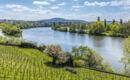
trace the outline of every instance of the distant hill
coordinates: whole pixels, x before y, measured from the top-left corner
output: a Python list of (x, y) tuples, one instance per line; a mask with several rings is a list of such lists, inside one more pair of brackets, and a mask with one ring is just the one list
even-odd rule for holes
[[(9, 23), (18, 22), (23, 22), (36, 23), (43, 23), (56, 22), (66, 22), (79, 23), (94, 23), (96, 21), (92, 21), (78, 20), (73, 20), (61, 18), (53, 18), (51, 19), (47, 19), (34, 21), (30, 21), (18, 20), (12, 20), (4, 19), (0, 19), (0, 23), (3, 22), (11, 22)], [(113, 22), (111, 21), (107, 21), (108, 24), (111, 24)], [(104, 22), (103, 20), (102, 22)]]
[(38, 22), (42, 23), (49, 22), (66, 22), (79, 23), (89, 23), (89, 22), (82, 20), (72, 20), (61, 18), (54, 18), (50, 19), (40, 20)]

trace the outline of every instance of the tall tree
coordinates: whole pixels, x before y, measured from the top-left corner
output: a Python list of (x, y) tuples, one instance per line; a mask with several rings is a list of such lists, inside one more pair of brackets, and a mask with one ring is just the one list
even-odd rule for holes
[(65, 62), (66, 55), (62, 50), (60, 47), (61, 46), (50, 45), (48, 46), (47, 47), (44, 52), (49, 56), (53, 58), (53, 64), (56, 64), (56, 60), (61, 60), (62, 58)]
[(112, 24), (116, 23), (115, 22), (115, 19), (113, 19)]
[(97, 21), (100, 21), (100, 17), (98, 15)]
[(120, 24), (123, 24), (123, 21), (124, 20), (120, 19)]
[(106, 19), (104, 19), (104, 25), (106, 29), (107, 24)]

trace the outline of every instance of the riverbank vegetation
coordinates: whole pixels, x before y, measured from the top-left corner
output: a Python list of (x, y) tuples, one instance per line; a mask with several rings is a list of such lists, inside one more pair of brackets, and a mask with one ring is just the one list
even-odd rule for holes
[(21, 30), (19, 27), (9, 24), (5, 23), (1, 23), (0, 25), (0, 29), (1, 28), (3, 33), (5, 33), (5, 35), (14, 36), (21, 36), (22, 31)]
[(0, 24), (0, 28), (3, 30), (1, 31), (7, 35), (11, 36), (20, 37), (22, 33), (22, 30), (20, 29), (36, 28), (41, 27), (48, 27), (52, 26), (52, 23), (38, 23), (24, 22), (15, 22), (11, 23), (2, 23)]
[(123, 53), (124, 51), (123, 56), (121, 59), (121, 61), (124, 65), (124, 69), (123, 73), (127, 75), (130, 75), (130, 37), (128, 37), (128, 38), (124, 40)]
[(21, 22), (13, 24), (14, 25), (15, 25), (21, 29), (33, 28), (44, 27), (51, 27), (52, 25), (52, 23), (32, 23), (26, 22), (20, 23)]
[(52, 29), (61, 31), (65, 31), (68, 32), (66, 31), (73, 33), (84, 33), (92, 35), (100, 35), (107, 36), (122, 37), (128, 37), (130, 34), (130, 21), (123, 23), (123, 21), (124, 20), (120, 19), (120, 22), (117, 22), (113, 19), (112, 23), (108, 24), (106, 19), (105, 18), (103, 22), (99, 20), (101, 19), (100, 18), (99, 16), (96, 22), (87, 24), (83, 23), (78, 24), (76, 23), (70, 23), (70, 25), (66, 25), (64, 26), (58, 23), (54, 23), (52, 27)]
[(21, 48), (17, 47), (5, 46), (0, 46), (0, 76), (1, 80), (19, 80), (17, 79), (25, 80), (29, 79), (34, 80), (68, 80), (85, 80), (89, 79), (96, 80), (129, 80), (129, 78), (120, 76), (118, 75), (112, 74), (101, 72), (98, 71), (85, 68), (75, 67), (69, 67), (73, 70), (77, 72), (77, 74), (74, 74), (68, 71), (66, 71), (66, 67), (61, 67), (57, 65), (53, 65), (49, 62), (52, 62), (52, 58), (46, 55), (46, 54), (39, 51), (35, 49)]

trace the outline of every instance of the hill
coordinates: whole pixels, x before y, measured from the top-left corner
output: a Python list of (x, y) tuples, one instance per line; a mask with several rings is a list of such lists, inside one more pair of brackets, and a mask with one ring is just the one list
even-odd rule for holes
[[(44, 23), (57, 22), (63, 22), (63, 23), (67, 22), (68, 24), (68, 22), (77, 23), (94, 23), (96, 21), (92, 21), (78, 20), (73, 20), (61, 18), (52, 18), (50, 19), (46, 19), (33, 21), (29, 21), (19, 20), (10, 20), (4, 19), (0, 19), (0, 24), (1, 22), (12, 23), (16, 23), (19, 22), (17, 23), (22, 22), (37, 23)], [(111, 21), (107, 21), (108, 24), (111, 24), (113, 22)], [(104, 22), (103, 20), (102, 22)]]
[(0, 80), (130, 80), (130, 78), (123, 77), (111, 74), (101, 72), (93, 70), (82, 68), (73, 68), (76, 72), (77, 70), (77, 74), (73, 74), (65, 70), (65, 67), (52, 66), (52, 65), (47, 62), (52, 60), (51, 58), (47, 56), (43, 53), (37, 50), (33, 49), (21, 48), (17, 47), (5, 46), (0, 46)]
[(41, 23), (50, 22), (66, 22), (79, 23), (89, 23), (87, 21), (81, 20), (72, 20), (61, 18), (54, 18), (50, 19), (42, 20), (37, 21)]

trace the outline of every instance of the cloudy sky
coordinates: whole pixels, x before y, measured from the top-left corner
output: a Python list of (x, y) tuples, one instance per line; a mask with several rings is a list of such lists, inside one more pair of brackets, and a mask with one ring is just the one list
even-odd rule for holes
[(24, 20), (37, 20), (53, 18), (59, 17), (60, 18), (73, 19), (77, 19), (89, 21), (95, 21), (98, 15), (99, 16), (100, 16), (102, 20), (105, 18), (108, 20), (110, 20), (114, 19), (118, 20), (122, 18), (124, 21), (128, 21), (130, 18), (130, 0), (0, 0), (0, 19), (7, 19)]

